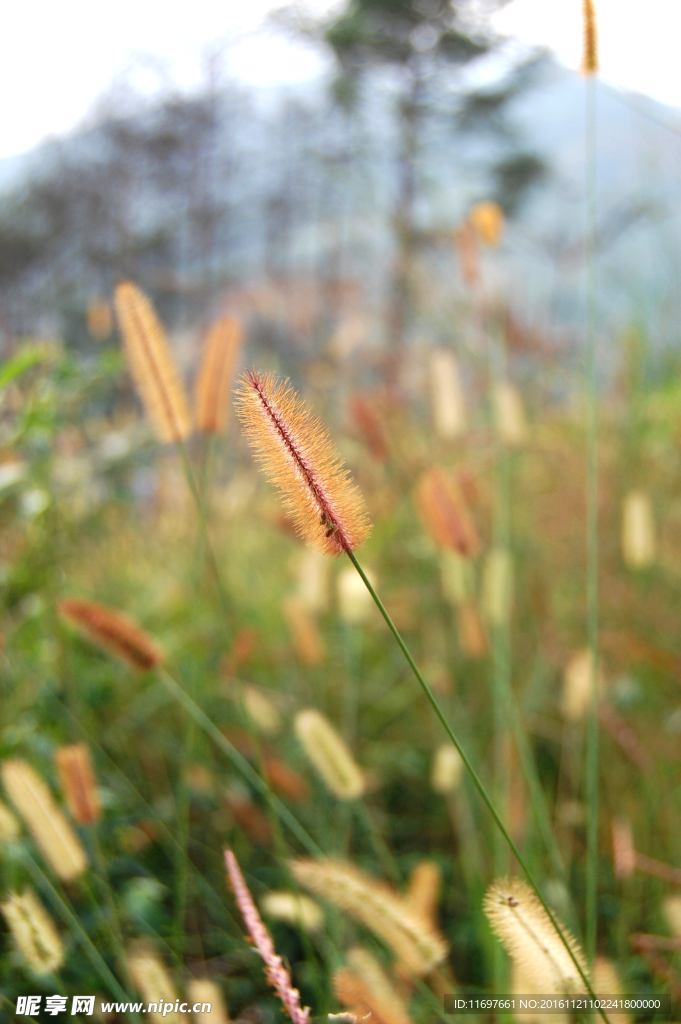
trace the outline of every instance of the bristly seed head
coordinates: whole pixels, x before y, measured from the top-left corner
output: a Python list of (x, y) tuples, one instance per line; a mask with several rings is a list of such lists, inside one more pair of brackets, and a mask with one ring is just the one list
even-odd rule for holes
[(321, 422), (295, 392), (287, 380), (253, 370), (244, 374), (237, 392), (237, 412), (248, 440), (267, 475), (280, 491), (285, 509), (292, 519), (298, 533), (306, 542), (321, 552), (337, 555), (355, 550), (368, 536), (371, 529), (364, 501), (334, 449), (330, 436)]

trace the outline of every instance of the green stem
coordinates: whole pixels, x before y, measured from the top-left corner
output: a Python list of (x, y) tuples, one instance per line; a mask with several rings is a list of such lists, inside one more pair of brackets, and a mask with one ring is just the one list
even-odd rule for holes
[[(176, 849), (175, 864), (175, 874), (177, 879), (174, 921), (175, 939), (175, 948), (178, 959), (182, 961), (184, 949), (184, 937), (188, 890), (188, 850), (190, 797), (186, 774), (184, 770), (185, 758), (181, 759), (180, 777), (178, 782), (177, 818), (178, 845)], [(193, 718), (189, 718), (186, 723), (184, 743), (184, 754), (190, 760), (193, 744), (195, 723)]]
[(252, 785), (266, 798), (276, 814), (312, 856), (323, 857), (323, 852), (278, 797), (273, 794), (270, 788), (247, 761), (214, 724), (211, 720), (178, 683), (164, 668), (160, 667), (155, 670), (168, 689)]
[(586, 794), (588, 811), (586, 845), (586, 950), (588, 961), (593, 962), (596, 950), (598, 849), (598, 662), (599, 650), (598, 539), (598, 444), (596, 356), (596, 80), (592, 74), (586, 81), (586, 168), (587, 224), (586, 252), (587, 266), (585, 380), (586, 398), (586, 431), (587, 465), (586, 497), (587, 505), (587, 637), (590, 654), (593, 686), (587, 724), (586, 755)]
[[(90, 832), (93, 855), (93, 863), (100, 886), (103, 892), (107, 919), (112, 938), (113, 949), (118, 963), (119, 970), (126, 984), (131, 988), (131, 981), (126, 960), (123, 935), (120, 926), (105, 861), (99, 840), (96, 825), (92, 825)], [(97, 907), (97, 903), (88, 885), (88, 889)]]
[(385, 872), (397, 886), (402, 880), (400, 869), (396, 859), (382, 835), (369, 808), (364, 800), (360, 800), (353, 804), (358, 818), (362, 823), (368, 834), (375, 853)]
[[(545, 900), (516, 845), (507, 830), (496, 808), (474, 768), (445, 717), (435, 696), (416, 665), (409, 650), (372, 585), (352, 551), (346, 551), (348, 556), (367, 588), (395, 639), (430, 704), (441, 723), (447, 735), (458, 751), (480, 796), (534, 891), (574, 964), (589, 994), (596, 998), (588, 978), (549, 906)], [(609, 1024), (608, 1016), (599, 1007), (599, 1012), (604, 1021)]]
[(175, 444), (180, 455), (189, 489), (197, 510), (200, 531), (206, 555), (214, 577), (222, 612), (226, 616), (229, 611), (229, 602), (224, 588), (218, 563), (208, 530), (206, 513), (204, 505), (184, 442), (180, 440)]
[[(116, 999), (127, 1003), (127, 996), (83, 928), (75, 914), (49, 880), (40, 867), (27, 852), (23, 858), (38, 886), (49, 893), (51, 901), (67, 926), (75, 932), (85, 953), (95, 969)], [(129, 1019), (137, 1021), (137, 1015), (128, 1013)]]

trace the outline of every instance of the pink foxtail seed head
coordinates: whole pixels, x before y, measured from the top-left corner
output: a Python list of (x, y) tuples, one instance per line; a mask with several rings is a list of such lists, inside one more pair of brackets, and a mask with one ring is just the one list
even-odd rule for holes
[(300, 992), (292, 986), (291, 977), (282, 960), (277, 954), (271, 937), (260, 916), (233, 852), (227, 848), (224, 852), (228, 876), (238, 905), (252, 941), (264, 962), (268, 980), (275, 990), (285, 1009), (294, 1024), (308, 1024), (310, 1011), (309, 1007), (302, 1008), (300, 1004)]

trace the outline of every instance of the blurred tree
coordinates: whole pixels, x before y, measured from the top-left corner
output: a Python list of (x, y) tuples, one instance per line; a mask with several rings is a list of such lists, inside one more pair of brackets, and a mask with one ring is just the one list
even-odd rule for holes
[(356, 97), (359, 80), (369, 69), (389, 65), (397, 69), (401, 79), (397, 110), (399, 129), (398, 181), (394, 213), (394, 226), (398, 247), (392, 290), (389, 329), (396, 356), (391, 373), (393, 379), (399, 370), (399, 354), (404, 342), (411, 312), (413, 267), (416, 248), (415, 202), (417, 194), (417, 166), (423, 125), (429, 110), (429, 88), (434, 77), (446, 69), (458, 68), (487, 52), (490, 44), (482, 35), (474, 36), (462, 27), (460, 6), (446, 0), (351, 0), (343, 12), (327, 27), (324, 35), (339, 61), (343, 73), (336, 85), (336, 94), (342, 102), (352, 102)]
[[(399, 141), (397, 186), (393, 216), (397, 252), (392, 285), (389, 327), (394, 356), (390, 372), (393, 385), (399, 371), (400, 354), (411, 324), (413, 301), (413, 271), (419, 243), (415, 209), (419, 190), (418, 173), (425, 123), (439, 112), (434, 93), (456, 76), (461, 92), (466, 90), (462, 70), (498, 45), (498, 41), (485, 26), (485, 16), (508, 0), (400, 0), (350, 0), (344, 10), (324, 28), (323, 36), (337, 57), (342, 72), (333, 87), (338, 101), (349, 107), (358, 102), (360, 81), (372, 70), (390, 68), (397, 72), (398, 96), (396, 107)], [(466, 97), (459, 118), (460, 127), (478, 127), (483, 107), (489, 119), (492, 114), (498, 130), (505, 130), (504, 107), (524, 84), (521, 70), (510, 84), (491, 93), (478, 92)], [(531, 163), (529, 153), (523, 159), (507, 157), (495, 176), (508, 207), (517, 205), (522, 190), (538, 172), (538, 166)]]

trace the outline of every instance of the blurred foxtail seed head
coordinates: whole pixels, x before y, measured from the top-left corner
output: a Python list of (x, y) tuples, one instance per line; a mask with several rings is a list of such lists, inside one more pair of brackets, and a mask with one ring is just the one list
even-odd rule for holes
[(75, 599), (65, 599), (59, 602), (59, 612), (92, 641), (117, 656), (131, 667), (139, 671), (148, 671), (160, 664), (162, 660), (160, 652), (148, 636), (125, 616), (105, 606)]
[(61, 787), (71, 814), (75, 821), (83, 825), (92, 825), (101, 817), (101, 807), (88, 748), (81, 743), (60, 747), (55, 754), (55, 760), (60, 777)]
[(582, 65), (584, 73), (589, 76), (597, 73), (599, 69), (598, 46), (595, 4), (594, 0), (583, 0), (583, 58)]
[(80, 840), (69, 823), (60, 807), (56, 803), (49, 788), (29, 763), (20, 759), (13, 759), (2, 762), (0, 773), (4, 787), (12, 803), (26, 824), (43, 856), (61, 880), (69, 882), (84, 872), (87, 867), (87, 857)]
[(474, 205), (469, 212), (469, 221), (479, 239), (489, 247), (495, 247), (500, 244), (505, 226), (505, 218), (502, 208), (496, 203), (489, 200), (483, 200)]
[(295, 732), (308, 758), (331, 793), (341, 800), (353, 800), (358, 798), (365, 792), (365, 779), (344, 740), (324, 715), (315, 709), (304, 709), (296, 715), (294, 724)]
[(189, 1003), (193, 1005), (200, 1004), (209, 1004), (212, 1009), (208, 1010), (193, 1011), (193, 1018), (196, 1024), (229, 1024), (229, 1017), (220, 986), (215, 982), (207, 978), (196, 978), (189, 981), (186, 989)]
[(146, 412), (160, 441), (165, 442), (179, 442), (191, 433), (191, 421), (185, 392), (162, 325), (149, 299), (136, 285), (126, 280), (116, 287), (114, 302), (120, 331), (123, 339), (124, 351), (134, 383)]
[(235, 365), (241, 347), (243, 331), (240, 322), (232, 317), (225, 317), (213, 325), (206, 340), (195, 387), (195, 402), (196, 424), (198, 429), (206, 433), (223, 433), (226, 429), (227, 423), (229, 391), (233, 380)]
[(62, 966), (65, 958), (62, 940), (51, 918), (35, 894), (29, 889), (20, 894), (11, 893), (0, 904), (0, 909), (6, 921), (15, 944), (23, 959), (32, 972), (38, 975), (52, 974)]
[(377, 1024), (412, 1024), (406, 1005), (397, 992), (395, 984), (391, 981), (378, 961), (367, 949), (355, 948), (348, 951), (347, 956), (349, 967), (340, 969), (334, 973), (334, 990), (339, 1001), (348, 1007), (355, 1018), (363, 1018), (366, 1014)]
[(291, 862), (291, 868), (299, 883), (317, 895), (343, 909), (386, 943), (414, 975), (427, 974), (447, 957), (447, 944), (438, 931), (414, 911), (408, 899), (398, 894), (391, 886), (361, 871), (348, 862), (329, 859), (321, 861), (306, 859)]
[(437, 468), (433, 467), (424, 472), (419, 481), (416, 490), (416, 504), (425, 529), (434, 544), (439, 548), (456, 552), (464, 557), (473, 557), (479, 552), (480, 543), (471, 516), (458, 486), (447, 473)]

